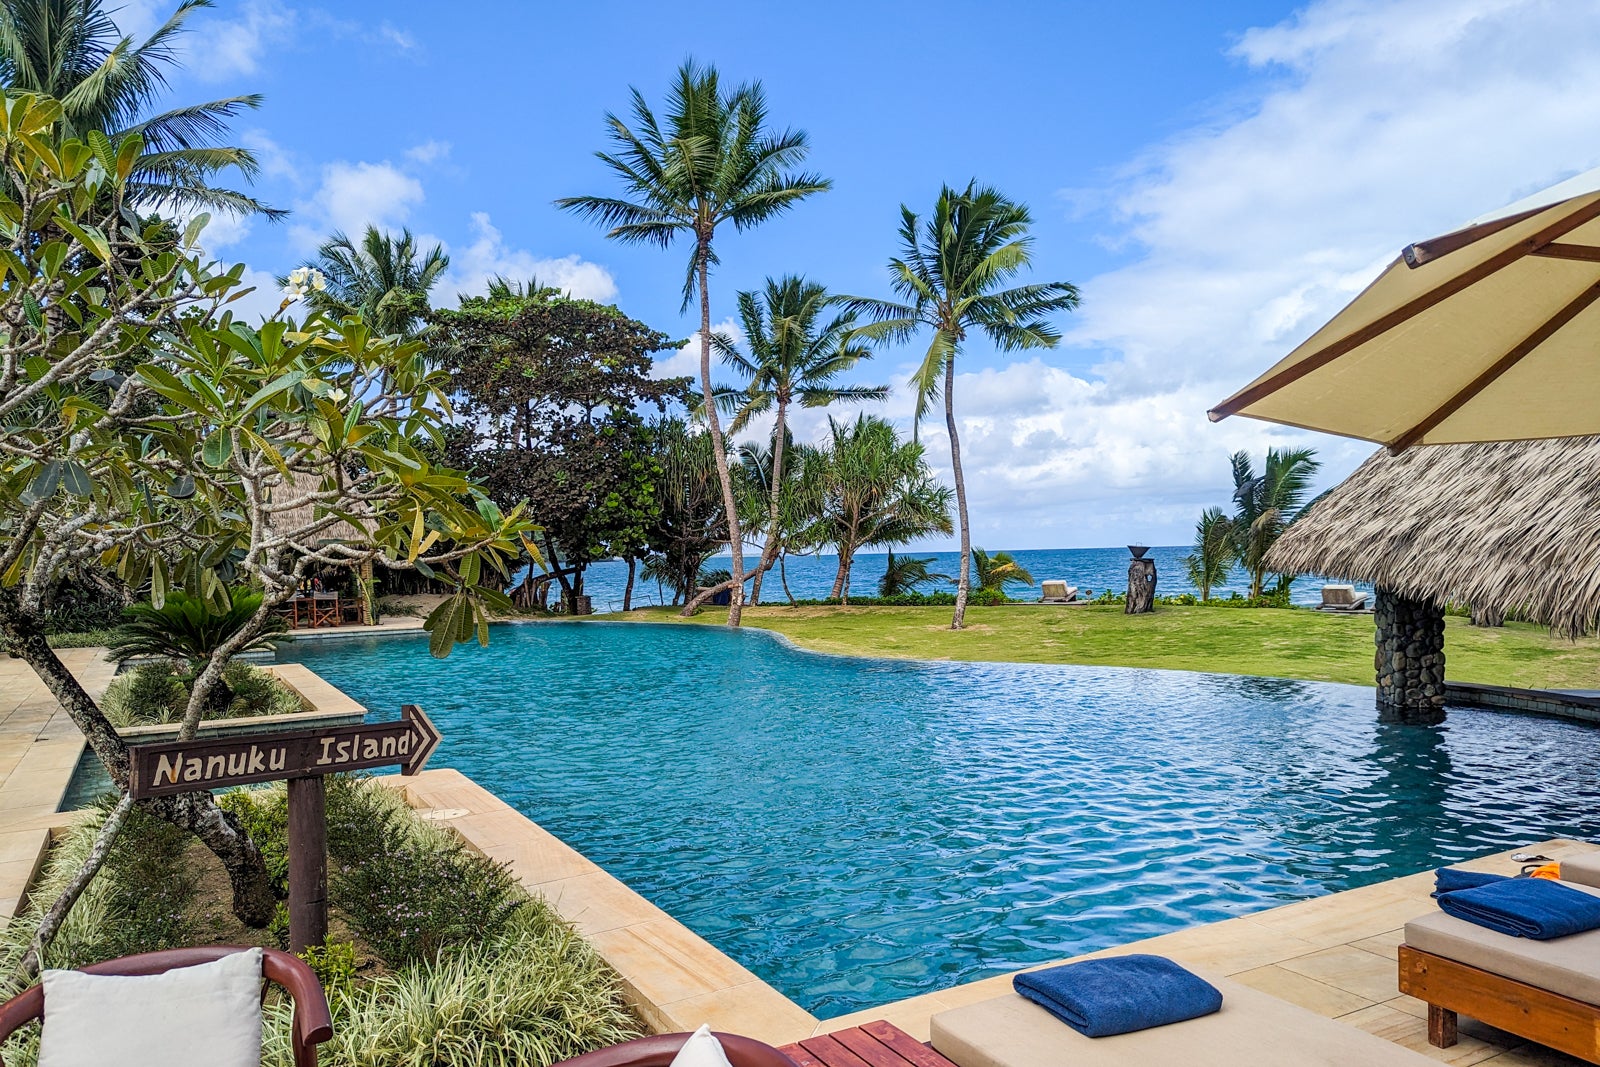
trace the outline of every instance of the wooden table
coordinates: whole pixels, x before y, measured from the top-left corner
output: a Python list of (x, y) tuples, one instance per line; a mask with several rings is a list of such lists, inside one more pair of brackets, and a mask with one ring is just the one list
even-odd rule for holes
[(342, 625), (341, 600), (339, 594), (314, 594), (292, 597), (286, 604), (291, 629), (297, 629), (303, 626), (310, 628)]
[(800, 1067), (957, 1067), (952, 1062), (930, 1047), (886, 1021), (878, 1021), (809, 1038), (779, 1049)]

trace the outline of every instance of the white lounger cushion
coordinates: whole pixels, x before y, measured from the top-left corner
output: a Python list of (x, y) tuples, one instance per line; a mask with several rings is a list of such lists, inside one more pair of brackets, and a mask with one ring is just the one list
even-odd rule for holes
[[(1600, 1005), (1600, 929), (1540, 942), (1501, 934), (1436, 910), (1405, 924), (1405, 941), (1411, 947), (1589, 1004)], [(1580, 885), (1571, 886), (1598, 896), (1600, 890)]]
[(931, 1018), (932, 1045), (960, 1067), (1139, 1067), (1169, 1064), (1202, 1067), (1418, 1067), (1432, 1060), (1351, 1026), (1329, 1019), (1249, 987), (1204, 974), (1223, 994), (1223, 1008), (1216, 1013), (1176, 1024), (1115, 1036), (1091, 1039), (1078, 1034), (1043, 1009), (1015, 994), (940, 1013)]
[(1560, 872), (1562, 881), (1600, 888), (1600, 851), (1595, 851), (1568, 858), (1563, 858), (1560, 862)]

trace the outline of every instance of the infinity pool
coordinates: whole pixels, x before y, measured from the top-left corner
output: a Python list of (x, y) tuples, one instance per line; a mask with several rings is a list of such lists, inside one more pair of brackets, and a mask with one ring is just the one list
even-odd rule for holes
[(583, 622), (496, 626), (491, 648), (461, 647), (446, 661), (430, 660), (424, 639), (387, 637), (290, 645), (283, 650), (388, 719), (407, 701), (423, 705), (446, 737), (433, 765), (458, 767), (816, 1014), (827, 1017), (1036, 963), (1356, 886), (1553, 836), (1600, 837), (1600, 735), (1582, 723), (1456, 708), (1441, 727), (1378, 723), (1370, 688), (1192, 673), (1064, 666), (886, 661), (822, 656), (792, 649), (765, 633), (714, 627)]

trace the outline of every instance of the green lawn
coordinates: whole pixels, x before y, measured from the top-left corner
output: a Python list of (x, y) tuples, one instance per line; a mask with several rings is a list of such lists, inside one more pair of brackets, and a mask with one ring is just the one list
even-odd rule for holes
[[(1373, 684), (1373, 616), (1333, 616), (1306, 610), (1164, 607), (1147, 616), (1126, 616), (1120, 607), (1013, 606), (969, 609), (967, 630), (951, 632), (949, 608), (827, 607), (763, 607), (745, 610), (746, 624), (780, 632), (804, 647), (828, 652), (886, 657), (1123, 665)], [(1471, 628), (1463, 618), (1449, 617), (1445, 642), (1450, 680), (1545, 688), (1600, 688), (1600, 639), (1568, 641), (1550, 636), (1541, 628), (1518, 624), (1492, 629)], [(693, 620), (681, 620), (674, 609), (650, 609), (610, 617), (704, 625), (725, 622), (725, 609), (707, 610)]]

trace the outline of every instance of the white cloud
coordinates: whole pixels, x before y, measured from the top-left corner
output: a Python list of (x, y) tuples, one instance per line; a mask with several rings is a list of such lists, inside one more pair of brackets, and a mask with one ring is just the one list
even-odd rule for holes
[(323, 166), (320, 184), (310, 200), (297, 206), (296, 218), (300, 220), (290, 227), (291, 240), (303, 251), (311, 251), (335, 230), (356, 238), (369, 226), (387, 229), (405, 225), (413, 208), (424, 201), (424, 189), (420, 180), (387, 162), (341, 162)]
[(430, 164), (445, 158), (449, 155), (452, 147), (451, 142), (432, 139), (406, 150), (405, 157), (421, 165)]
[(273, 274), (246, 266), (243, 274), (241, 290), (247, 288), (252, 290), (225, 306), (232, 311), (236, 319), (241, 319), (252, 324), (257, 324), (265, 318), (277, 313), (283, 301), (283, 294)]
[(470, 216), (471, 242), (461, 248), (447, 247), (451, 257), (450, 270), (438, 286), (439, 299), (446, 302), (458, 295), (484, 292), (491, 279), (501, 276), (520, 283), (536, 279), (542, 284), (559, 288), (570, 296), (599, 301), (611, 301), (618, 291), (614, 279), (605, 267), (582, 259), (575, 254), (556, 258), (541, 257), (527, 250), (509, 248), (487, 212), (475, 212)]
[[(693, 379), (694, 388), (698, 390), (700, 385), (701, 355), (701, 333), (697, 330), (676, 352), (664, 358), (657, 357), (652, 368), (651, 376), (658, 379), (678, 377), (689, 377)], [(745, 335), (737, 322), (731, 317), (712, 325), (712, 335), (722, 334), (737, 345), (744, 341)], [(728, 378), (717, 355), (713, 350), (713, 383), (722, 385)], [(753, 426), (745, 436), (751, 439), (770, 437), (770, 421), (766, 429), (759, 431)]]
[[(1076, 213), (1106, 205), (1106, 243), (1136, 251), (1130, 264), (1086, 282), (1082, 309), (1067, 320), (1068, 340), (1100, 360), (1089, 377), (1074, 376), (1043, 361), (1020, 362), (957, 380), (964, 457), (976, 524), (1002, 518), (1014, 545), (1103, 544), (1138, 535), (1154, 542), (1186, 540), (1200, 503), (1226, 503), (1227, 454), (1235, 448), (1310, 442), (1328, 460), (1325, 485), (1341, 476), (1372, 447), (1234, 418), (1212, 427), (1203, 412), (1282, 356), (1355, 294), (1404, 243), (1450, 230), (1477, 215), (1600, 162), (1600, 7), (1528, 0), (1321, 0), (1280, 24), (1243, 33), (1232, 53), (1253, 72), (1258, 89), (1224, 115), (1147, 150), (1105, 192), (1063, 191)], [(944, 449), (939, 423), (923, 425), (930, 448)]]
[(193, 31), (183, 46), (185, 68), (205, 80), (216, 81), (243, 74), (257, 74), (264, 53), (274, 46), (290, 42), (295, 30), (298, 15), (294, 9), (264, 0), (245, 0), (235, 17), (199, 19), (192, 21)]

